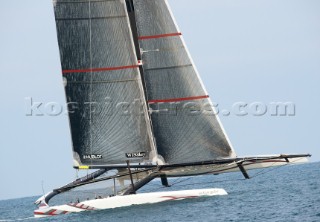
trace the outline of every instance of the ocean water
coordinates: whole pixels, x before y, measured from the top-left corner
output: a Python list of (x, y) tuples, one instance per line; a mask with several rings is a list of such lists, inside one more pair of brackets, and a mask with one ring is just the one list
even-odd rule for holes
[[(254, 177), (249, 180), (243, 180), (241, 173), (234, 173), (214, 176), (214, 175), (203, 176), (179, 179), (170, 179), (170, 183), (175, 185), (169, 188), (173, 190), (205, 188), (223, 188), (228, 192), (228, 196), (208, 197), (166, 202), (107, 210), (86, 212), (38, 219), (33, 218), (33, 211), (36, 207), (32, 203), (39, 197), (32, 197), (0, 201), (0, 221), (35, 221), (39, 222), (54, 221), (100, 222), (101, 221), (135, 221), (139, 222), (150, 221), (159, 221), (163, 222), (176, 221), (244, 221), (248, 222), (253, 221), (281, 221), (285, 222), (290, 221), (320, 221), (320, 162), (302, 165), (290, 166), (261, 170), (250, 171), (249, 174)], [(158, 186), (160, 181), (155, 181), (141, 191), (143, 192), (153, 191), (158, 187), (158, 190), (164, 191), (165, 189)]]

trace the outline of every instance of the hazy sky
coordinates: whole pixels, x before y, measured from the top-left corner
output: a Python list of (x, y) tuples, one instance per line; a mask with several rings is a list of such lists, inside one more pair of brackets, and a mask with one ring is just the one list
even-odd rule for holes
[[(232, 105), (238, 102), (252, 103), (259, 102), (267, 105), (269, 111), (263, 116), (254, 116), (249, 108), (249, 115), (240, 117), (233, 114), (229, 116), (221, 115), (221, 119), (238, 156), (264, 154), (295, 153), (313, 153), (312, 161), (320, 161), (319, 117), (320, 105), (320, 1), (315, 0), (170, 0), (172, 8), (185, 39), (210, 95), (221, 110), (232, 110)], [(45, 192), (62, 185), (74, 179), (75, 175), (72, 164), (70, 135), (67, 116), (63, 115), (56, 117), (45, 116), (41, 117), (27, 117), (26, 97), (32, 97), (34, 101), (65, 103), (64, 91), (61, 79), (61, 71), (52, 4), (50, 0), (14, 0), (1, 2), (0, 11), (0, 79), (1, 83), (0, 92), (1, 107), (0, 112), (0, 164), (1, 168), (0, 199), (37, 195), (42, 193), (41, 181), (44, 181)], [(272, 102), (290, 102), (296, 106), (295, 116), (271, 116)]]

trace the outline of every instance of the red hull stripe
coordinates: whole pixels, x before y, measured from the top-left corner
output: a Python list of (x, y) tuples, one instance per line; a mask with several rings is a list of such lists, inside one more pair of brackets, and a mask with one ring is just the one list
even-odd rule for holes
[(49, 213), (49, 215), (53, 215), (52, 216), (56, 214), (54, 213), (58, 211), (57, 210), (53, 210), (53, 211)]
[(179, 196), (181, 197), (177, 196), (163, 196), (160, 198), (168, 198), (174, 200), (182, 199), (195, 198), (200, 197), (198, 196)]
[(180, 98), (165, 99), (161, 100), (152, 100), (148, 101), (149, 104), (160, 103), (176, 102), (183, 101), (194, 100), (198, 100), (208, 98), (210, 97), (207, 95), (205, 95), (203, 96), (190, 97)]
[(63, 70), (62, 73), (65, 74), (76, 73), (93, 72), (110, 71), (126, 69), (130, 69), (139, 68), (139, 65), (131, 65), (129, 66), (110, 67), (100, 68), (87, 69), (71, 70)]
[(68, 206), (69, 206), (85, 210), (96, 210), (94, 209), (96, 208), (92, 207), (82, 204), (78, 204), (74, 203), (72, 204), (68, 204)]
[(150, 39), (163, 38), (167, 37), (178, 36), (182, 35), (182, 33), (170, 33), (168, 34), (153, 35), (151, 36), (141, 36), (137, 38), (140, 40), (145, 40)]
[(47, 215), (45, 213), (41, 212), (34, 212), (34, 215)]
[(43, 215), (52, 216), (64, 214), (70, 213), (67, 211), (51, 210), (50, 211), (44, 212), (36, 212), (35, 210), (34, 215)]

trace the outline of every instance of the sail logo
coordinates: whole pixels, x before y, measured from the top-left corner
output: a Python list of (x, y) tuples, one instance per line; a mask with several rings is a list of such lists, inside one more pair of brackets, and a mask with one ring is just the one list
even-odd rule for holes
[(83, 157), (84, 160), (89, 159), (102, 159), (103, 158), (102, 155), (94, 154), (84, 154)]
[(129, 158), (144, 158), (146, 156), (146, 152), (135, 152), (133, 153), (126, 153), (126, 157)]

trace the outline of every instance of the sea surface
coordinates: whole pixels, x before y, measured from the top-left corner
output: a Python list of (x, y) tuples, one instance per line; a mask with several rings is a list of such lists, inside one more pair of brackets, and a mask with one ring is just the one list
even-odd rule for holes
[[(32, 221), (43, 222), (50, 221), (87, 222), (113, 221), (135, 221), (139, 222), (150, 221), (159, 221), (163, 222), (174, 221), (242, 221), (250, 222), (251, 221), (309, 221), (320, 222), (320, 162), (307, 164), (260, 170), (248, 171), (253, 178), (249, 180), (243, 180), (241, 173), (235, 173), (219, 175), (200, 176), (196, 177), (175, 179), (170, 179), (169, 182), (174, 185), (168, 189), (175, 190), (205, 188), (223, 188), (228, 192), (227, 196), (206, 197), (195, 199), (191, 199), (158, 203), (107, 210), (86, 212), (38, 219), (33, 218), (33, 211), (36, 207), (32, 203), (39, 197), (32, 197), (0, 201), (0, 221)], [(166, 189), (160, 187), (159, 181), (154, 181), (147, 187), (143, 188), (142, 192), (155, 191), (165, 191)]]

